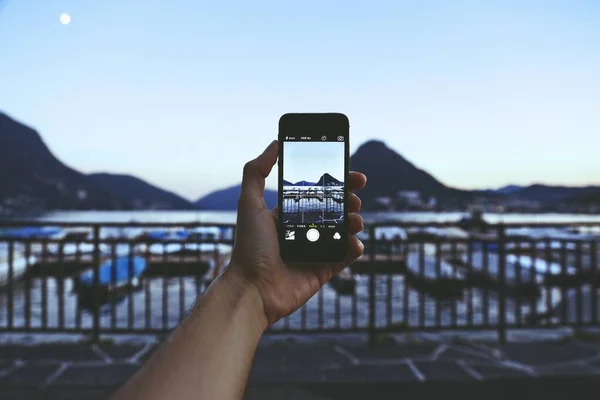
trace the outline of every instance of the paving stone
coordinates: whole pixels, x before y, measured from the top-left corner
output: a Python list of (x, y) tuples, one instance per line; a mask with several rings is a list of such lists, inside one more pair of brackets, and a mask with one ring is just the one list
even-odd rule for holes
[(13, 362), (10, 360), (0, 360), (0, 375), (2, 371), (13, 366)]
[(600, 370), (600, 358), (597, 359), (589, 361), (587, 361), (588, 364), (599, 370)]
[(322, 372), (323, 381), (332, 382), (394, 382), (419, 381), (408, 365), (393, 365), (391, 366), (363, 366), (349, 367), (338, 369), (327, 370)]
[(154, 345), (139, 358), (139, 362), (142, 363), (143, 363), (150, 359), (154, 353), (159, 347), (159, 345)]
[(390, 359), (413, 358), (424, 358), (430, 356), (439, 345), (435, 343), (418, 343), (414, 344), (399, 344), (395, 345), (370, 347), (366, 346), (345, 346), (344, 348), (354, 355), (356, 357), (360, 359)]
[(572, 364), (570, 365), (565, 365), (546, 368), (539, 370), (540, 375), (547, 376), (578, 376), (595, 375), (599, 375), (600, 369), (595, 368), (591, 365), (581, 364)]
[(102, 390), (97, 388), (91, 389), (80, 388), (63, 390), (58, 391), (47, 388), (42, 389), (30, 388), (12, 388), (14, 387), (4, 388), (0, 387), (0, 391), (2, 400), (53, 400), (57, 399), (64, 400), (79, 400), (83, 399), (88, 400), (105, 400), (109, 398), (115, 390), (111, 388)]
[[(522, 398), (526, 392), (528, 398), (549, 398), (559, 393), (572, 399), (597, 399), (597, 385), (591, 377), (582, 380), (568, 379), (569, 380), (551, 378), (522, 381), (517, 380), (508, 382), (494, 381), (473, 384), (457, 383), (435, 383), (423, 384), (415, 382), (389, 382), (351, 384), (344, 382), (331, 385), (291, 385), (283, 387), (250, 387), (244, 400), (386, 400), (408, 399), (412, 400), (435, 399), (488, 400)], [(108, 387), (94, 388), (58, 386), (46, 388), (42, 391), (31, 387), (23, 388), (7, 387), (0, 384), (0, 397), (4, 400), (58, 399), (63, 400), (104, 400), (109, 398), (117, 388)]]
[(16, 385), (35, 386), (39, 387), (44, 384), (47, 378), (57, 371), (60, 365), (56, 364), (57, 365), (26, 365), (16, 369), (2, 378), (0, 380), (4, 384)]
[[(415, 367), (423, 374), (428, 382), (449, 381), (465, 382), (475, 380), (454, 360), (463, 359), (470, 363), (471, 368), (487, 380), (522, 378), (532, 379), (527, 373), (516, 369), (494, 364), (484, 353), (477, 355), (478, 349), (468, 348), (469, 353), (464, 353), (455, 348), (447, 349), (434, 361), (427, 361), (439, 344), (434, 343), (416, 344), (403, 344), (373, 347), (353, 345), (341, 345), (351, 356), (342, 355), (333, 344), (289, 343), (269, 343), (260, 345), (252, 367), (249, 381), (254, 384), (281, 384), (290, 385), (331, 382), (336, 383), (369, 383), (418, 382), (418, 379), (408, 365), (391, 362), (391, 359), (413, 358)], [(82, 366), (88, 361), (98, 362), (102, 360), (92, 349), (90, 345), (74, 344), (49, 344), (40, 346), (10, 345), (0, 346), (0, 371), (10, 368), (16, 359), (27, 360), (25, 365), (12, 370), (0, 378), (0, 385), (29, 385), (33, 387), (41, 385), (59, 368), (61, 361), (73, 362), (52, 382), (51, 386), (67, 388), (71, 386), (79, 387), (119, 385), (131, 376), (140, 366), (119, 364), (91, 366)], [(541, 375), (553, 379), (560, 376), (569, 377), (579, 376), (588, 377), (600, 371), (600, 359), (590, 361), (589, 366), (564, 363), (578, 358), (589, 358), (596, 354), (593, 348), (575, 343), (512, 343), (504, 347), (506, 354), (516, 361), (538, 367)], [(98, 345), (100, 349), (115, 360), (126, 360), (141, 350), (143, 345), (128, 344), (124, 345)], [(353, 356), (363, 362), (372, 361), (374, 365), (362, 364), (355, 366), (352, 362)], [(154, 347), (140, 358), (142, 362), (151, 356)], [(545, 363), (563, 363), (555, 366), (544, 367)]]
[(258, 366), (254, 365), (251, 369), (248, 380), (253, 384), (277, 384), (286, 383), (286, 384), (295, 383), (320, 382), (322, 378), (321, 373), (318, 369), (299, 369), (295, 371), (285, 371), (277, 368), (277, 365), (269, 366)]
[(68, 368), (51, 383), (52, 386), (61, 386), (65, 385), (72, 386), (118, 386), (126, 381), (138, 370), (139, 366), (131, 365), (106, 365), (108, 366), (88, 367), (72, 366)]
[(318, 395), (311, 391), (305, 390), (298, 388), (277, 388), (273, 389), (263, 388), (249, 388), (243, 398), (243, 400), (279, 400), (283, 399), (288, 400), (329, 400), (329, 397), (325, 397)]
[(15, 360), (17, 359), (30, 361), (39, 360), (77, 361), (96, 361), (101, 359), (91, 348), (91, 346), (82, 344), (56, 344), (44, 344), (32, 346), (18, 345), (9, 345), (1, 346), (0, 355), (0, 359), (7, 360)]
[(128, 359), (137, 353), (144, 348), (144, 345), (122, 344), (117, 345), (99, 345), (98, 348), (103, 352), (109, 356), (114, 360), (121, 360)]
[(481, 354), (477, 354), (479, 351), (470, 348), (465, 352), (459, 350), (459, 349), (452, 348), (445, 351), (439, 355), (438, 359), (443, 361), (454, 360), (459, 360), (488, 361), (492, 359), (491, 355), (486, 356), (484, 352), (480, 351)]
[(531, 377), (530, 375), (522, 371), (511, 368), (499, 366), (487, 366), (475, 365), (470, 367), (480, 374), (485, 380), (494, 379), (509, 378), (507, 379), (516, 378), (524, 378)]
[(270, 345), (259, 347), (255, 357), (253, 365), (260, 367), (265, 366), (270, 369), (275, 368), (285, 371), (290, 372), (309, 370), (320, 370), (321, 368), (333, 365), (346, 366), (350, 366), (352, 361), (335, 350), (333, 346), (309, 346), (287, 345)]
[(448, 362), (439, 362), (433, 361), (431, 362), (413, 362), (417, 368), (425, 377), (427, 381), (434, 380), (436, 381), (441, 380), (452, 380), (454, 381), (471, 380), (475, 379), (469, 375), (461, 366), (456, 363)]
[(592, 356), (595, 352), (588, 347), (572, 343), (528, 343), (520, 344), (507, 344), (502, 349), (507, 358), (525, 364), (530, 365), (539, 366), (557, 363), (562, 363)]
[(344, 368), (326, 370), (321, 372), (321, 377), (322, 381), (332, 383), (346, 382), (357, 383), (364, 383), (368, 382), (368, 377), (365, 372), (364, 368), (354, 367), (342, 367)]

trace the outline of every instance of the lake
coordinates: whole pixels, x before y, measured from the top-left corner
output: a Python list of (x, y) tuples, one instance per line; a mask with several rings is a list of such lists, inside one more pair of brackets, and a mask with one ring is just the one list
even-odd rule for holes
[[(63, 212), (52, 212), (36, 218), (41, 221), (56, 222), (84, 222), (101, 223), (105, 222), (120, 223), (132, 222), (163, 223), (191, 223), (195, 222), (204, 223), (232, 224), (236, 222), (236, 211), (65, 211)], [(484, 217), (489, 223), (555, 223), (600, 222), (600, 215), (576, 214), (506, 214), (486, 213)], [(436, 223), (457, 221), (468, 213), (454, 212), (366, 212), (361, 214), (366, 222), (394, 221), (399, 222), (429, 222)]]
[[(487, 317), (492, 324), (497, 321), (498, 301), (493, 293), (487, 294), (478, 289), (468, 290), (462, 299), (448, 303), (440, 303), (412, 289), (406, 289), (403, 276), (381, 276), (376, 279), (375, 300), (376, 324), (382, 327), (405, 323), (416, 326), (422, 323), (429, 326), (439, 323), (449, 325), (454, 322), (460, 325), (466, 324), (470, 312), (473, 324), (482, 325)], [(194, 278), (183, 277), (169, 278), (158, 277), (144, 280), (141, 288), (102, 314), (101, 323), (104, 328), (126, 329), (131, 317), (132, 329), (172, 329), (193, 305), (198, 292), (203, 289)], [(31, 309), (31, 325), (40, 327), (45, 318), (50, 327), (56, 326), (62, 313), (65, 325), (72, 329), (79, 324), (87, 328), (91, 327), (92, 314), (77, 307), (77, 297), (73, 290), (74, 281), (68, 277), (61, 286), (55, 278), (45, 278), (19, 283), (14, 287), (13, 314), (15, 326), (25, 325), (25, 304), (29, 302)], [(334, 289), (327, 285), (300, 310), (277, 324), (275, 328), (332, 328), (367, 327), (369, 315), (369, 282), (366, 276), (358, 276), (357, 280), (356, 297), (339, 297)], [(88, 211), (84, 212), (53, 212), (37, 218), (41, 221), (56, 222), (124, 223), (133, 221), (143, 223), (235, 223), (236, 212), (199, 211), (195, 212), (163, 211), (142, 211), (120, 212)], [(540, 214), (485, 214), (486, 220), (491, 223), (539, 223), (600, 222), (600, 215)], [(395, 221), (414, 222), (445, 222), (458, 221), (465, 213), (404, 212), (400, 213), (362, 213), (367, 222)], [(518, 313), (526, 316), (533, 309), (541, 313), (548, 311), (548, 304), (555, 305), (562, 293), (545, 289), (537, 301), (524, 305), (518, 312), (513, 301), (509, 300), (507, 306), (507, 322), (514, 322)], [(7, 327), (8, 305), (7, 292), (0, 292), (0, 327)]]

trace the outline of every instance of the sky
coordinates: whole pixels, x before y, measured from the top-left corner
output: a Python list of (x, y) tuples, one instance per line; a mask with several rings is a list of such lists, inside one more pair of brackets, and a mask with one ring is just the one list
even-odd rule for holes
[[(424, 0), (354, 1), (296, 0), (284, 1), (126, 0), (0, 0), (0, 110), (37, 129), (57, 158), (82, 172), (128, 173), (193, 200), (216, 189), (240, 183), (243, 164), (258, 155), (276, 137), (278, 118), (286, 112), (343, 112), (350, 118), (350, 151), (371, 138), (380, 140), (448, 185), (469, 189), (535, 183), (578, 185), (600, 183), (600, 2), (593, 0)], [(59, 20), (60, 13), (70, 13), (71, 23), (63, 26)], [(267, 180), (268, 187), (276, 188), (276, 170)]]
[(283, 178), (289, 182), (294, 183), (304, 180), (310, 182), (317, 182), (323, 174), (327, 173), (338, 180), (344, 182), (344, 154), (345, 148), (343, 142), (285, 142), (283, 149), (284, 151), (283, 158), (284, 162), (283, 169)]

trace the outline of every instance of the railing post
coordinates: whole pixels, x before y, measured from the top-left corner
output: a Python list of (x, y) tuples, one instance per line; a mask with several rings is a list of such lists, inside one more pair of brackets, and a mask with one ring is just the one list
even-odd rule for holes
[(369, 310), (368, 317), (368, 337), (370, 345), (374, 345), (376, 341), (376, 295), (375, 286), (376, 282), (375, 275), (376, 250), (375, 227), (372, 225), (369, 226), (369, 259), (370, 263), (369, 274), (369, 297), (368, 306)]
[[(14, 281), (14, 254), (15, 248), (14, 243), (12, 240), (8, 242), (8, 271), (7, 282), (8, 286), (7, 301), (7, 322), (9, 331), (13, 329), (14, 319), (14, 287), (13, 289)], [(30, 279), (27, 276), (26, 279)]]
[(506, 253), (505, 244), (506, 240), (505, 233), (505, 226), (501, 223), (497, 225), (498, 233), (497, 239), (498, 241), (498, 260), (499, 264), (498, 266), (499, 280), (498, 303), (498, 339), (500, 344), (503, 345), (506, 343), (506, 312), (505, 308), (506, 304)]
[(100, 330), (100, 289), (99, 280), (100, 258), (100, 225), (96, 224), (93, 227), (93, 243), (94, 247), (93, 256), (93, 278), (94, 282), (93, 287), (93, 304), (92, 308), (93, 314), (92, 339), (95, 343), (99, 342)]

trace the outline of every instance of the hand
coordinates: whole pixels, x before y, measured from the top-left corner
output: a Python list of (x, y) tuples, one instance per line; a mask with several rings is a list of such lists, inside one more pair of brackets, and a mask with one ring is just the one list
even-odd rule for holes
[(277, 226), (277, 210), (269, 211), (263, 199), (266, 178), (269, 174), (278, 157), (278, 141), (273, 141), (260, 156), (245, 165), (243, 174), (242, 191), (239, 201), (235, 242), (231, 262), (224, 274), (229, 276), (242, 287), (254, 290), (264, 312), (265, 322), (269, 325), (297, 310), (304, 304), (333, 276), (352, 263), (363, 254), (364, 246), (354, 235), (363, 229), (363, 220), (357, 213), (361, 207), (361, 201), (352, 191), (363, 189), (366, 183), (366, 176), (357, 172), (350, 172), (348, 187), (350, 192), (349, 199), (349, 229), (350, 233), (348, 255), (344, 262), (338, 263), (299, 265), (290, 266), (283, 262), (280, 255)]

